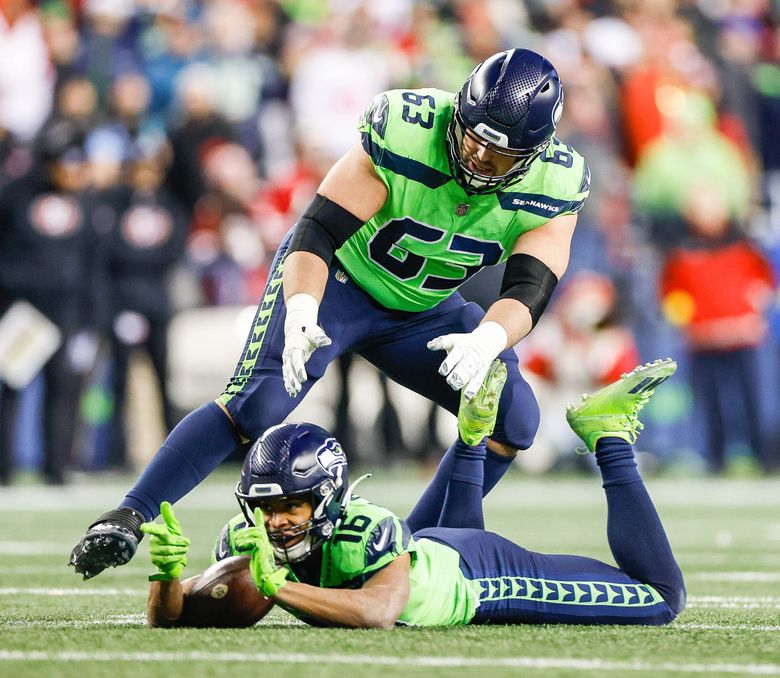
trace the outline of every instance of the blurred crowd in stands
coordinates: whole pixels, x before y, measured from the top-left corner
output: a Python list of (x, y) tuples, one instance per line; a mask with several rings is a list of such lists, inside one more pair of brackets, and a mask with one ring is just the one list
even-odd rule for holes
[[(739, 466), (775, 471), (780, 460), (778, 337), (776, 286), (780, 253), (780, 6), (770, 0), (199, 0), (0, 0), (0, 315), (23, 299), (57, 326), (62, 341), (42, 369), (43, 474), (50, 483), (64, 482), (81, 420), (90, 416), (89, 383), (105, 377), (95, 364), (109, 364), (106, 450), (94, 468), (126, 468), (123, 414), (130, 352), (145, 347), (162, 387), (166, 425), (177, 417), (166, 394), (166, 333), (173, 315), (189, 307), (255, 304), (260, 297), (274, 250), (310, 200), (328, 166), (356, 140), (356, 122), (375, 94), (389, 88), (433, 86), (456, 92), (476, 63), (502, 49), (521, 45), (543, 53), (559, 69), (565, 89), (564, 113), (558, 136), (584, 154), (593, 173), (592, 192), (578, 223), (569, 270), (542, 322), (518, 348), (543, 410), (539, 442), (525, 458), (541, 470), (557, 466), (574, 445), (563, 420), (563, 403), (609, 381), (637, 363), (672, 354), (681, 364), (680, 373), (653, 403), (643, 444), (663, 468), (690, 468), (717, 473)], [(4, 383), (0, 405), (0, 483), (11, 479), (19, 396), (27, 384)], [(497, 294), (499, 270), (470, 281), (464, 294), (486, 305)], [(397, 416), (388, 402), (382, 415), (389, 447), (398, 447)], [(347, 410), (342, 399), (338, 429), (348, 436)]]

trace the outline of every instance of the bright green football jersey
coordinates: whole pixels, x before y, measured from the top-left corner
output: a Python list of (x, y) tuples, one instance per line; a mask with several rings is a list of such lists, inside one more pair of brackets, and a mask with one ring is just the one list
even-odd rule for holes
[[(399, 619), (399, 623), (423, 626), (465, 625), (474, 615), (478, 602), (478, 593), (471, 582), (462, 574), (459, 565), (459, 553), (448, 546), (426, 539), (415, 541), (404, 522), (389, 510), (354, 496), (347, 509), (347, 514), (341, 525), (322, 546), (318, 581), (308, 583), (325, 588), (359, 588), (373, 575), (403, 553), (409, 553), (411, 558), (409, 599)], [(226, 524), (218, 537), (212, 556), (212, 562), (242, 553), (235, 547), (234, 532), (246, 526), (243, 515), (236, 515)], [(292, 581), (299, 581), (295, 567), (287, 566)], [(305, 618), (294, 610), (288, 609), (293, 614)]]
[(379, 177), (389, 190), (385, 205), (335, 253), (354, 281), (386, 308), (422, 312), (441, 302), (481, 268), (506, 260), (519, 236), (558, 216), (579, 212), (589, 192), (590, 174), (584, 159), (571, 147), (554, 138), (545, 152), (532, 162), (526, 176), (495, 193), (480, 195), (467, 194), (453, 178), (446, 147), (447, 128), (452, 117), (454, 94), (435, 89), (389, 91), (378, 96), (359, 124), (363, 148), (370, 156)]

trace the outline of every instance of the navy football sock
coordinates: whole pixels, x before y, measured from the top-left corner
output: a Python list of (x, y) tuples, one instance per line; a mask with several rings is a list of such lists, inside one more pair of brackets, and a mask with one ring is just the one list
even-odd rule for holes
[(484, 464), (483, 497), (489, 493), (501, 479), (511, 466), (515, 458), (514, 455), (510, 457), (493, 452), (487, 449)]
[(195, 487), (241, 444), (241, 440), (227, 416), (215, 402), (211, 402), (188, 414), (170, 433), (157, 453), (120, 504), (134, 509), (143, 514), (146, 520), (153, 520), (159, 513), (160, 503), (165, 500), (174, 503)]
[[(406, 520), (409, 527), (412, 532), (429, 527), (435, 527), (439, 525), (439, 521), (447, 494), (447, 488), (455, 459), (455, 450), (460, 438), (447, 451), (440, 462), (435, 475)], [(483, 465), (482, 498), (486, 495), (497, 483), (510, 467), (514, 458), (501, 455), (486, 450)]]
[(610, 547), (616, 563), (628, 576), (655, 587), (674, 611), (678, 613), (684, 604), (684, 589), (682, 575), (673, 554), (659, 517), (637, 469), (632, 446), (627, 442), (617, 437), (601, 438), (597, 443), (595, 454), (601, 473), (608, 506), (607, 534)]
[(477, 446), (473, 447), (458, 439), (451, 448), (453, 459), (444, 501), (438, 523), (439, 527), (484, 529), (484, 521), (482, 507), (485, 449), (484, 441)]
[(447, 487), (454, 460), (454, 451), (455, 443), (447, 451), (441, 460), (434, 476), (406, 519), (407, 525), (412, 533), (422, 529), (437, 526), (446, 495)]

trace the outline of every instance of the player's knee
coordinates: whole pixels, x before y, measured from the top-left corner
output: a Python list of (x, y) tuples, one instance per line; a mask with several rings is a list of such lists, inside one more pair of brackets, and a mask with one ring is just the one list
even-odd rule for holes
[(259, 438), (270, 427), (281, 423), (289, 414), (289, 408), (278, 408), (269, 403), (268, 407), (257, 408), (244, 406), (230, 411), (231, 421), (235, 429), (242, 438), (253, 441)]
[(676, 618), (684, 609), (687, 601), (687, 594), (682, 577), (680, 575), (679, 582), (669, 588), (663, 598)]
[[(213, 403), (218, 407), (221, 412), (228, 420), (230, 424), (233, 428), (238, 430), (235, 419), (232, 413), (230, 412), (222, 401), (221, 397), (214, 400)], [(214, 405), (209, 405), (212, 407)]]
[[(234, 419), (234, 426), (241, 437), (245, 439), (254, 441), (261, 437), (264, 432), (274, 424), (268, 424), (265, 419), (262, 420), (252, 417), (241, 416), (238, 412)], [(276, 420), (275, 423), (281, 423), (283, 416), (282, 419)]]
[(661, 582), (654, 583), (653, 585), (663, 599), (673, 616), (663, 623), (671, 622), (675, 618), (684, 610), (687, 600), (687, 594), (682, 574), (678, 569), (676, 573)]
[(506, 413), (503, 423), (503, 434), (500, 439), (496, 436), (496, 441), (516, 451), (528, 449), (533, 442), (539, 426), (540, 418), (540, 411), (535, 398), (522, 398), (522, 401), (513, 399)]

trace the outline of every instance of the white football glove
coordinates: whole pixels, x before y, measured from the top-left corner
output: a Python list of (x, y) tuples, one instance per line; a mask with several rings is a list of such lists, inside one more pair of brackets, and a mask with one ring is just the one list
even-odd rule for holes
[(331, 340), (317, 324), (317, 317), (319, 304), (313, 296), (303, 293), (293, 295), (286, 303), (287, 311), (285, 322), (285, 343), (282, 356), (282, 372), (285, 389), (291, 397), (296, 397), (301, 390), (302, 384), (308, 379), (305, 366), (315, 349), (332, 344)]
[(464, 389), (464, 396), (468, 400), (474, 397), (484, 380), (491, 363), (506, 346), (509, 337), (503, 326), (496, 322), (489, 321), (479, 325), (473, 332), (449, 334), (437, 337), (427, 343), (427, 347), (432, 350), (446, 350), (448, 355), (439, 368), (439, 373), (446, 377), (447, 383), (455, 390)]

